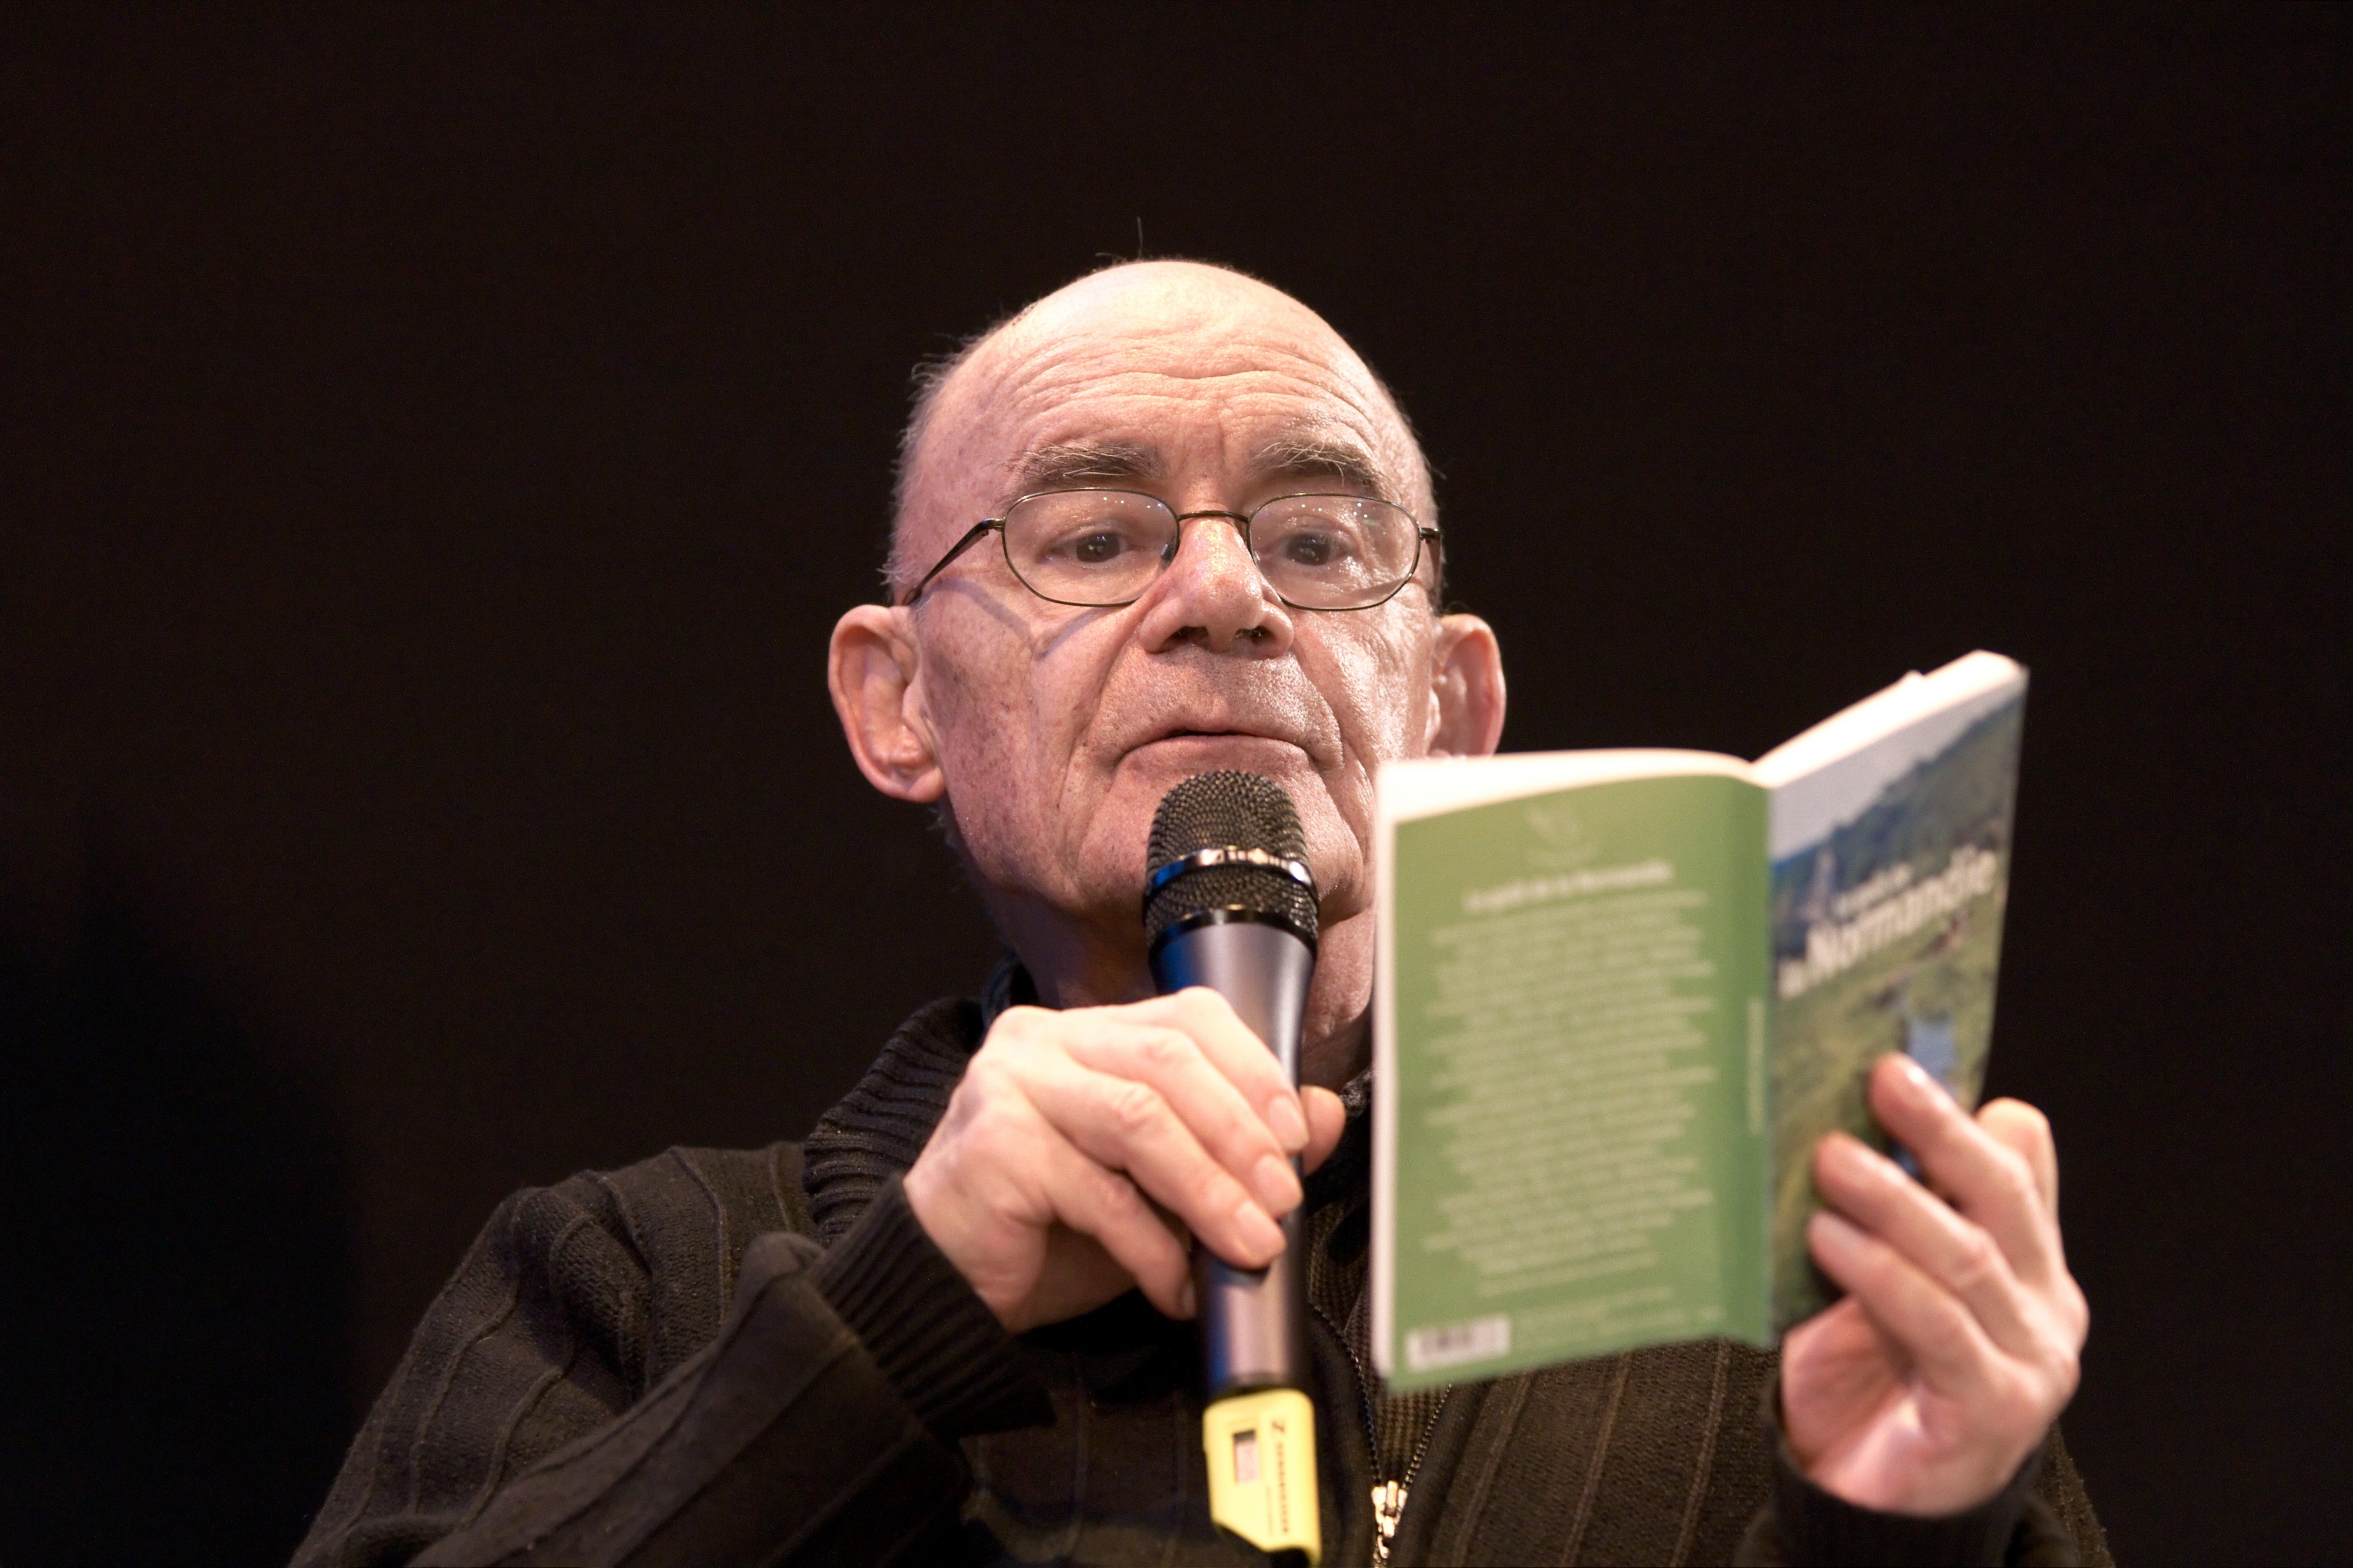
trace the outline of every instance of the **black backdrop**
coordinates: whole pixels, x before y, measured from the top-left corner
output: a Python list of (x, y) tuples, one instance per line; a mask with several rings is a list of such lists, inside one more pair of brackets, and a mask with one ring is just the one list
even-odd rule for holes
[(0, 1018), (5, 1032), (0, 1557), (259, 1561), (288, 1551), (415, 1318), (502, 1192), (685, 1142), (747, 1143), (801, 1133), (909, 1007), (976, 982), (995, 943), (919, 816), (869, 794), (841, 749), (819, 677), (831, 617), (872, 587), (908, 363), (1111, 254), (1190, 253), (1254, 269), (1322, 310), (1397, 385), (1439, 464), (1460, 597), (1499, 626), (1514, 681), (1509, 748), (1662, 742), (1753, 753), (1901, 672), (1987, 645), (2036, 674), (1994, 1087), (2045, 1105), (2061, 1132), (2070, 1240), (2096, 1318), (2070, 1434), (2120, 1551), (2143, 1559), (2334, 1556), (2353, 1534), (2348, 1350), (2345, 686), (2347, 22), (2342, 11), (1416, 13), (1125, 7), (873, 11), (849, 22), (570, 11), (8, 12), (0, 46), (5, 461), (0, 489)]

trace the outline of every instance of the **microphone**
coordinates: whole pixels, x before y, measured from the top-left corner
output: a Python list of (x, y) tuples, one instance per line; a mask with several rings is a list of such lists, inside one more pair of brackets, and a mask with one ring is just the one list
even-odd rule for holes
[[(1171, 788), (1157, 807), (1149, 840), (1144, 919), (1151, 972), (1163, 995), (1198, 984), (1219, 992), (1297, 1083), (1301, 1034), (1318, 936), (1314, 884), (1296, 808), (1280, 784), (1244, 771), (1198, 774)], [(1198, 1246), (1194, 1258), (1207, 1400), (1203, 1426), (1212, 1520), (1268, 1552), (1313, 1564), (1320, 1560), (1320, 1510), (1307, 1337), (1303, 1217), (1296, 1209), (1281, 1221), (1286, 1248), (1266, 1269), (1236, 1269)]]

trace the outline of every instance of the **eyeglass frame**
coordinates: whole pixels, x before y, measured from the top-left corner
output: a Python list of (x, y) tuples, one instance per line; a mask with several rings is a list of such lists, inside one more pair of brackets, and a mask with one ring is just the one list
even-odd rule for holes
[[(1370, 500), (1396, 509), (1416, 528), (1416, 554), (1406, 574), (1379, 598), (1361, 605), (1320, 606), (1297, 604), (1281, 593), (1260, 568), (1261, 580), (1291, 609), (1321, 613), (1350, 613), (1381, 607), (1416, 579), (1425, 548), (1437, 564), (1440, 584), (1443, 576), (1443, 535), (1439, 528), (1420, 522), (1410, 510), (1381, 498), (1352, 495), (1345, 492), (1291, 492), (1270, 498), (1247, 515), (1219, 508), (1178, 513), (1170, 502), (1147, 491), (1082, 486), (1029, 492), (1007, 503), (1005, 515), (975, 523), (892, 607), (911, 608), (932, 582), (987, 533), (997, 532), (1007, 568), (1025, 590), (1046, 603), (1082, 608), (1119, 608), (1138, 602), (1144, 593), (1125, 600), (1098, 603), (1057, 599), (1033, 586), (1012, 562), (1004, 530), (1012, 512), (1027, 502), (1057, 494), (1103, 494), (1133, 496), (1154, 501), (1170, 512), (1177, 528), (1181, 549), (1183, 522), (1203, 518), (1221, 518), (1235, 522), (1246, 549), (1250, 548), (1250, 527), (1256, 515), (1283, 500), (1313, 499)], [(1173, 555), (1153, 577), (1155, 583), (1173, 562)]]

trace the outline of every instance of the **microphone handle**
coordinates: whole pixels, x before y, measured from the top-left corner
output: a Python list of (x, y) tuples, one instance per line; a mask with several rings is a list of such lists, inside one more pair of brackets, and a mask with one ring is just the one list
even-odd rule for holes
[[(1269, 1268), (1251, 1270), (1232, 1268), (1203, 1247), (1196, 1247), (1195, 1270), (1205, 1362), (1205, 1395), (1213, 1402), (1231, 1393), (1262, 1387), (1307, 1388), (1310, 1363), (1307, 1342), (1303, 1220), (1299, 1209), (1281, 1220), (1286, 1248)], [(1275, 1056), (1287, 1079), (1297, 1083), (1301, 1030), (1314, 960), (1314, 949), (1286, 928), (1261, 921), (1235, 920), (1198, 926), (1168, 938), (1151, 957), (1155, 982), (1163, 994), (1198, 984), (1219, 992)]]

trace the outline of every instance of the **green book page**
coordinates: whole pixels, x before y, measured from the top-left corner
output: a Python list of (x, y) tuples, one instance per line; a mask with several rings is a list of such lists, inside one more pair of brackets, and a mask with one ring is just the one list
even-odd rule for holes
[(1767, 971), (1764, 791), (1722, 773), (1599, 783), (1398, 823), (1392, 865), (1378, 1133), (1382, 1224), (1375, 1244), (1377, 1355), (1393, 1389), (1427, 1387), (1654, 1342), (1719, 1334), (1760, 1340), (1766, 1327), (1764, 1063)]

